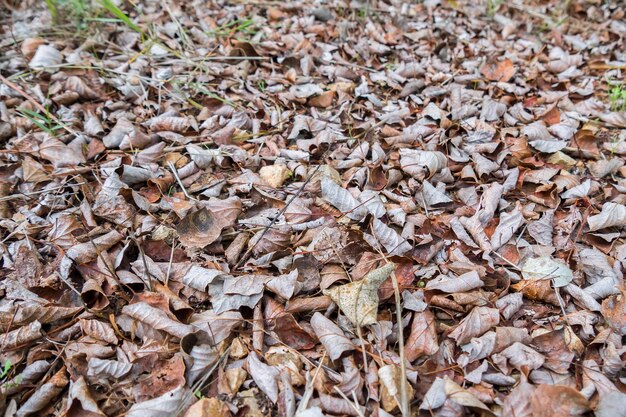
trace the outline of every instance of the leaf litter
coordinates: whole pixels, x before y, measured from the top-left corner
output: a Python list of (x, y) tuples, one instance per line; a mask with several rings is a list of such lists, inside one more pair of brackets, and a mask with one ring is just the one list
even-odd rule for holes
[(0, 38), (0, 215), (2, 274), (0, 282), (0, 411), (6, 416), (62, 415), (119, 416), (358, 416), (421, 415), (622, 416), (625, 400), (626, 266), (626, 119), (623, 86), (626, 9), (621, 2), (576, 0), (565, 2), (376, 1), (282, 2), (101, 2), (56, 0), (44, 2), (2, 2)]

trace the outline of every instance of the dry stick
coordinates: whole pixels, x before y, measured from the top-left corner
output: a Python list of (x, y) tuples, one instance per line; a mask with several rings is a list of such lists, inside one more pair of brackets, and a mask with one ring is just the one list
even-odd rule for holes
[(197, 201), (198, 200), (189, 195), (187, 191), (180, 178), (176, 168), (172, 162), (168, 160), (168, 165), (173, 174), (175, 178), (182, 190), (184, 194), (188, 199)]
[[(45, 190), (41, 190), (32, 192), (15, 194), (10, 195), (6, 196), (0, 197), (0, 202), (7, 201), (15, 199), (23, 198), (27, 199), (33, 196), (61, 189), (68, 187), (69, 186), (66, 184), (60, 186)], [(83, 183), (73, 184), (77, 186), (86, 184), (84, 181)]]
[(410, 417), (410, 410), (408, 398), (408, 392), (406, 376), (406, 368), (404, 348), (404, 341), (402, 317), (402, 308), (400, 298), (399, 287), (395, 271), (395, 269), (391, 274), (394, 291), (394, 295), (396, 307), (396, 319), (398, 323), (398, 339), (399, 345), (400, 367), (401, 372), (400, 391), (400, 404), (399, 404), (401, 411), (403, 417)]
[(236, 270), (245, 262), (252, 251), (256, 246), (263, 238), (267, 232), (285, 212), (291, 203), (295, 200), (308, 184), (311, 180), (318, 172), (322, 165), (320, 163), (313, 173), (307, 179), (276, 216), (272, 220), (269, 225), (265, 227), (259, 238), (255, 243), (255, 244), (248, 248), (244, 254), (234, 268)]
[[(410, 417), (410, 408), (408, 396), (408, 392), (406, 372), (406, 368), (404, 348), (404, 338), (402, 320), (402, 307), (400, 299), (399, 287), (396, 275), (395, 270), (391, 272), (392, 285), (393, 283), (396, 312), (396, 319), (398, 323), (398, 336), (400, 363), (401, 378), (400, 385), (400, 390), (401, 392), (399, 406), (401, 413), (403, 417)], [(386, 262), (388, 262), (387, 258), (381, 250), (379, 253)]]
[(37, 101), (31, 96), (23, 90), (16, 84), (10, 81), (6, 78), (0, 74), (0, 80), (8, 86), (17, 92), (33, 104), (36, 108), (42, 112), (47, 115), (71, 134), (79, 137), (79, 133), (69, 127), (64, 123), (60, 122), (58, 118), (53, 114), (49, 112)]
[[(148, 267), (145, 255), (143, 249), (136, 238), (133, 236), (129, 234), (129, 236), (133, 242), (134, 242), (138, 249), (140, 253), (142, 261), (145, 271), (144, 270), (144, 275), (148, 278), (148, 282), (147, 282), (149, 289), (149, 291), (153, 291), (152, 275), (151, 274)], [(146, 283), (146, 281), (143, 282)]]
[(184, 396), (181, 402), (174, 413), (174, 416), (176, 417), (182, 413), (184, 407), (194, 394), (196, 392), (202, 389), (203, 386), (211, 375), (230, 353), (231, 347), (232, 346), (228, 346), (218, 359), (214, 365), (210, 368), (202, 378), (193, 384), (189, 393)]
[(365, 417), (358, 404), (355, 399), (355, 403), (353, 405), (353, 402), (335, 385), (333, 388), (337, 391), (342, 398), (353, 408), (359, 417)]
[(319, 374), (322, 368), (324, 360), (326, 356), (326, 351), (324, 351), (322, 357), (319, 362), (321, 364), (317, 366), (314, 376), (312, 380), (307, 380), (307, 384), (304, 392), (301, 398), (300, 404), (298, 406), (296, 413), (296, 415), (305, 411), (312, 396), (314, 389), (313, 385)]
[(168, 284), (171, 271), (176, 244), (176, 237), (172, 242), (172, 247), (169, 260), (167, 272), (165, 279), (165, 285), (167, 288)]

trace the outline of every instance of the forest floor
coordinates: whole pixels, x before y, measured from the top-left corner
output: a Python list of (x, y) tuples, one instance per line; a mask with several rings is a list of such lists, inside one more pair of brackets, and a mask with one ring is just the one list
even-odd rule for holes
[(0, 416), (285, 416), (289, 417), (350, 416), (626, 416), (626, 293), (623, 285), (626, 262), (626, 5), (621, 1), (581, 0), (556, 1), (354, 0), (264, 2), (63, 0), (27, 1), (1, 0), (0, 9)]

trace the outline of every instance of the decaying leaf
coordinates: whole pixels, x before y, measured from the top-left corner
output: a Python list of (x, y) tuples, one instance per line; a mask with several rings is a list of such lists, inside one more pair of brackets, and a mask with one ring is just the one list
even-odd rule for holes
[(180, 240), (185, 246), (201, 248), (206, 246), (212, 243), (219, 238), (222, 230), (222, 223), (215, 217), (211, 211), (206, 208), (203, 208), (188, 215), (180, 221), (176, 229)]
[(573, 279), (573, 275), (571, 270), (564, 262), (545, 256), (544, 257), (530, 258), (526, 261), (522, 267), (522, 274), (525, 279), (535, 281), (547, 280), (552, 282), (555, 287), (562, 287), (568, 285)]
[(394, 263), (390, 263), (369, 273), (362, 280), (339, 286), (333, 287), (324, 291), (324, 294), (329, 296), (339, 307), (346, 316), (355, 326), (359, 327), (377, 323), (377, 316), (379, 300), (378, 293), (378, 288), (389, 276), (394, 271), (395, 267)]
[(55, 0), (46, 2), (3, 0), (0, 7), (0, 235), (0, 412), (7, 416), (284, 416), (288, 417), (353, 416), (609, 416), (621, 414), (626, 323), (624, 294), (626, 205), (626, 106), (623, 79), (626, 4), (622, 1), (551, 0), (530, 2), (478, 1), (189, 2)]

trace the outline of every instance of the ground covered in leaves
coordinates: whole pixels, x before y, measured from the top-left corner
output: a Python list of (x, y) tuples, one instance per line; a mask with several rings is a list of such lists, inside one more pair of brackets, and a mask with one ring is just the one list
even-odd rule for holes
[(427, 0), (423, 3), (392, 0), (261, 3), (61, 0), (18, 2), (4, 0), (0, 20), (0, 223), (2, 266), (0, 286), (0, 411), (6, 416), (358, 416), (626, 416), (626, 299), (623, 276), (626, 265), (626, 88), (622, 82), (626, 63), (626, 8), (623, 2), (584, 0), (537, 2)]

